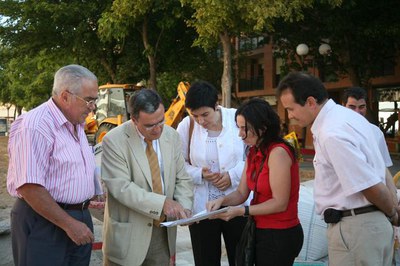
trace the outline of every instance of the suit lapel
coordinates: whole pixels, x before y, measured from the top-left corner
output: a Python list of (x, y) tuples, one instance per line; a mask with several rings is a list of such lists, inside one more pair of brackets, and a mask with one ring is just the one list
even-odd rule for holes
[(137, 132), (136, 128), (133, 122), (129, 120), (129, 123), (126, 123), (125, 132), (127, 136), (127, 139), (129, 152), (131, 152), (136, 160), (142, 172), (144, 177), (148, 183), (150, 188), (152, 189), (152, 182), (151, 173), (146, 155), (143, 146), (141, 139)]
[(168, 188), (170, 177), (170, 173), (169, 169), (171, 169), (171, 167), (170, 166), (174, 155), (172, 153), (170, 141), (169, 137), (167, 136), (165, 128), (164, 128), (163, 132), (159, 140), (161, 154), (163, 162), (164, 184), (165, 195), (167, 195)]

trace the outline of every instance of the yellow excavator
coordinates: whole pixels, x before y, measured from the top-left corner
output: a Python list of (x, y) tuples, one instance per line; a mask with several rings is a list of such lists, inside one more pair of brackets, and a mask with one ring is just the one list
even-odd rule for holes
[[(107, 132), (131, 118), (130, 117), (128, 106), (129, 100), (136, 90), (142, 89), (144, 87), (131, 84), (107, 84), (99, 87), (98, 100), (96, 104), (96, 110), (86, 118), (85, 131), (86, 134), (90, 143), (94, 145), (100, 143)], [(165, 113), (165, 124), (169, 125), (176, 128), (178, 124), (182, 119), (184, 115), (185, 109), (184, 105), (186, 92), (189, 90), (189, 83), (185, 82), (179, 82), (177, 89), (178, 94)]]

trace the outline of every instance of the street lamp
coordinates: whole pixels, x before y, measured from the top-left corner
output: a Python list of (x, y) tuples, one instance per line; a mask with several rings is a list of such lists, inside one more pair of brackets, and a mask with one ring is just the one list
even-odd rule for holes
[[(304, 56), (308, 56), (306, 55), (308, 54), (310, 49), (309, 48), (307, 44), (301, 43), (303, 44), (299, 44), (296, 48), (296, 53), (301, 57), (301, 61), (303, 70), (305, 70), (304, 61)], [(318, 50), (319, 54), (323, 56), (329, 55), (331, 51), (331, 47), (330, 45), (326, 43), (322, 43), (319, 47)], [(314, 58), (313, 60), (313, 70), (315, 74), (314, 63)]]
[(299, 44), (296, 48), (296, 52), (299, 56), (303, 56), (302, 57), (307, 55), (309, 51), (309, 47), (306, 44), (302, 43), (303, 44)]
[[(301, 58), (301, 65), (303, 69), (303, 70), (307, 70), (307, 68), (304, 64), (304, 57), (307, 56), (310, 50), (307, 44), (302, 43), (296, 46), (296, 52)], [(319, 47), (318, 50), (319, 54), (323, 56), (329, 55), (331, 51), (331, 49), (330, 45), (326, 43), (322, 43)], [(303, 133), (302, 139), (303, 137), (302, 144), (303, 148), (305, 147), (306, 143), (307, 127), (304, 127), (303, 130), (302, 135)], [(312, 61), (313, 74), (315, 77), (315, 59), (313, 56)]]
[(320, 55), (325, 56), (325, 55), (329, 55), (331, 51), (331, 48), (329, 44), (325, 43), (324, 43), (320, 45), (318, 50)]
[[(309, 46), (303, 43), (301, 44), (299, 44), (296, 48), (296, 53), (300, 56), (305, 56), (307, 55), (309, 51)], [(331, 47), (329, 44), (325, 43), (324, 43), (320, 45), (318, 49), (320, 55), (328, 55), (331, 51)]]

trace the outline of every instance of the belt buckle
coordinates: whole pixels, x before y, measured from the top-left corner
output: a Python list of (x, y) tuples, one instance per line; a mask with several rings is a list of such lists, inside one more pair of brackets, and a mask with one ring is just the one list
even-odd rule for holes
[(86, 205), (89, 205), (90, 201), (90, 199), (87, 200), (82, 203), (81, 210), (83, 211), (85, 209)]

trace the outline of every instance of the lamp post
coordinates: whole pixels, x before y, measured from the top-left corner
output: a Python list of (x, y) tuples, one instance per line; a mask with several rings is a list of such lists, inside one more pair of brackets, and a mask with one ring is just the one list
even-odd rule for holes
[[(307, 70), (307, 65), (306, 67), (304, 63), (304, 59), (308, 54), (310, 50), (310, 49), (307, 44), (302, 43), (298, 45), (297, 44), (296, 51), (297, 55), (299, 55), (301, 59), (301, 64), (303, 71)], [(318, 50), (319, 54), (323, 56), (329, 55), (331, 51), (331, 49), (330, 45), (326, 43), (322, 43), (319, 47)], [(306, 143), (307, 127), (304, 127), (302, 132), (303, 136), (302, 145), (304, 149), (306, 145)], [(312, 61), (313, 74), (315, 77), (315, 59), (313, 56)]]
[(296, 48), (296, 53), (300, 56), (301, 60), (301, 64), (302, 70), (306, 70), (306, 67), (304, 65), (304, 58), (309, 52), (309, 48), (306, 44), (302, 43), (303, 44), (299, 44)]

